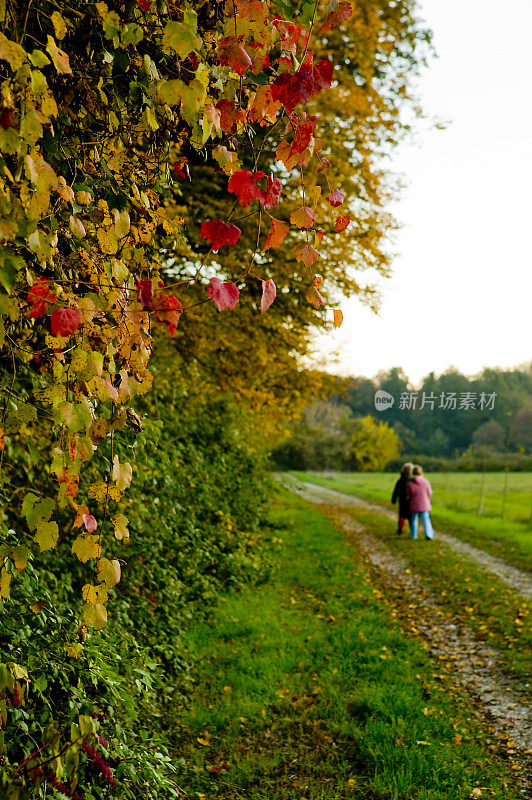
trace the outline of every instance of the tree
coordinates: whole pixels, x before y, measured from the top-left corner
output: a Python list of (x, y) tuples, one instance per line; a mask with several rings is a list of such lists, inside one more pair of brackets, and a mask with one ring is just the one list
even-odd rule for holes
[(500, 452), (504, 451), (506, 437), (504, 429), (496, 420), (489, 420), (481, 425), (473, 434), (473, 444), (483, 447), (487, 447), (493, 450)]
[(510, 444), (517, 449), (522, 449), (528, 453), (532, 452), (532, 406), (526, 406), (518, 411), (513, 420), (510, 431)]
[(351, 438), (351, 459), (355, 469), (362, 472), (369, 471), (382, 471), (389, 462), (398, 457), (400, 448), (399, 438), (393, 429), (385, 422), (379, 422), (369, 415), (356, 421), (356, 429)]

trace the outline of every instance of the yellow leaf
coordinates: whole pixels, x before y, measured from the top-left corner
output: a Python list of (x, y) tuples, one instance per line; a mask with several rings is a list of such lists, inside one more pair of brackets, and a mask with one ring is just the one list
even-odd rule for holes
[(65, 651), (67, 656), (73, 658), (79, 658), (84, 648), (80, 642), (75, 644), (69, 644), (65, 645)]
[(104, 605), (107, 601), (108, 597), (106, 586), (102, 585), (97, 586), (90, 584), (85, 584), (82, 588), (82, 596), (85, 603), (92, 605), (99, 603)]
[(56, 546), (59, 536), (58, 525), (54, 520), (49, 522), (42, 522), (36, 526), (36, 533), (33, 540), (39, 545), (41, 553), (42, 552), (52, 549)]
[(83, 564), (91, 558), (99, 558), (101, 553), (101, 548), (98, 535), (92, 534), (82, 534), (77, 537), (72, 546), (71, 552), (76, 555)]
[(338, 328), (342, 326), (343, 320), (343, 313), (342, 311), (338, 309), (334, 309), (333, 312), (333, 318), (334, 326)]
[(99, 481), (94, 483), (88, 488), (88, 497), (95, 499), (99, 502), (103, 502), (107, 497), (112, 500), (119, 501), (121, 497), (121, 492), (117, 487), (109, 486), (104, 481)]
[(99, 581), (104, 582), (107, 588), (111, 588), (117, 584), (120, 580), (121, 574), (121, 569), (119, 561), (116, 559), (110, 560), (106, 558), (103, 558), (99, 560), (97, 567), (97, 576)]
[(66, 36), (67, 30), (66, 24), (62, 16), (56, 11), (51, 14), (51, 18), (54, 29), (55, 35), (58, 40), (62, 40)]
[(127, 539), (129, 538), (129, 531), (127, 527), (128, 523), (128, 519), (122, 514), (116, 514), (112, 519), (113, 524), (115, 528), (115, 536), (118, 540)]
[(27, 59), (27, 53), (21, 45), (11, 41), (2, 33), (0, 33), (0, 60), (6, 60), (14, 71), (18, 70)]
[(88, 625), (90, 625), (97, 630), (101, 630), (105, 625), (107, 621), (107, 612), (106, 607), (98, 603), (94, 605), (84, 605), (83, 610), (83, 614), (84, 622)]
[(132, 478), (132, 466), (127, 462), (120, 464), (118, 455), (114, 456), (113, 464), (112, 479), (117, 483), (117, 489), (121, 491), (130, 486)]
[(10, 594), (10, 586), (12, 575), (7, 572), (5, 568), (2, 568), (0, 575), (0, 599), (4, 600), (9, 598)]

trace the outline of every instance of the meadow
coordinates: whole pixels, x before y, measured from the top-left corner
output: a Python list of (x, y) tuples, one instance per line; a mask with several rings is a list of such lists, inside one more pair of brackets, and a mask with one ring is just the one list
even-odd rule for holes
[[(457, 537), (491, 553), (522, 569), (532, 570), (532, 473), (455, 473), (427, 473), (434, 490), (432, 518), (436, 526)], [(311, 482), (393, 508), (390, 502), (393, 487), (398, 476), (392, 473), (369, 473), (309, 472), (293, 471), (292, 475), (302, 480)]]
[(474, 797), (514, 798), (520, 795), (500, 739), (482, 727), (466, 696), (442, 673), (443, 665), (430, 659), (422, 642), (404, 634), (360, 556), (330, 519), (286, 493), (275, 501), (270, 520), (277, 544), (277, 570), (268, 582), (222, 597), (211, 618), (190, 627), (184, 641), (198, 671), (195, 686), (184, 705), (177, 709), (180, 726), (174, 747), (189, 769), (183, 784), (190, 795), (199, 798), (273, 800), (461, 800)]

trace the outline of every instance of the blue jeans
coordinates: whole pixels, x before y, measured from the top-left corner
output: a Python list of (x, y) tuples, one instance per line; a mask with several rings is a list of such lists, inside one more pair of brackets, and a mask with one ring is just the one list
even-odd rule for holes
[(411, 512), (410, 531), (410, 538), (415, 539), (417, 538), (418, 527), (418, 523), (420, 516), (423, 523), (424, 530), (426, 539), (433, 539), (434, 533), (428, 511), (424, 511), (420, 512)]

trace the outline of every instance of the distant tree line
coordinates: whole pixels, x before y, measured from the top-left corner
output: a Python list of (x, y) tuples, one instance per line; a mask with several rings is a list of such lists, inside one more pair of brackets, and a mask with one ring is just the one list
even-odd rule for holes
[[(278, 464), (286, 468), (375, 470), (395, 467), (405, 457), (423, 460), (428, 469), (532, 469), (532, 363), (510, 370), (487, 368), (475, 377), (468, 377), (452, 367), (438, 377), (431, 371), (418, 386), (413, 386), (402, 368), (396, 367), (373, 378), (357, 377), (337, 380), (337, 392), (307, 408), (301, 420), (293, 427), (290, 437), (273, 455)], [(372, 428), (366, 436), (366, 454), (362, 457), (357, 437)], [(388, 394), (388, 402), (376, 407), (375, 396), (378, 391)], [(372, 458), (367, 456), (373, 447)]]

